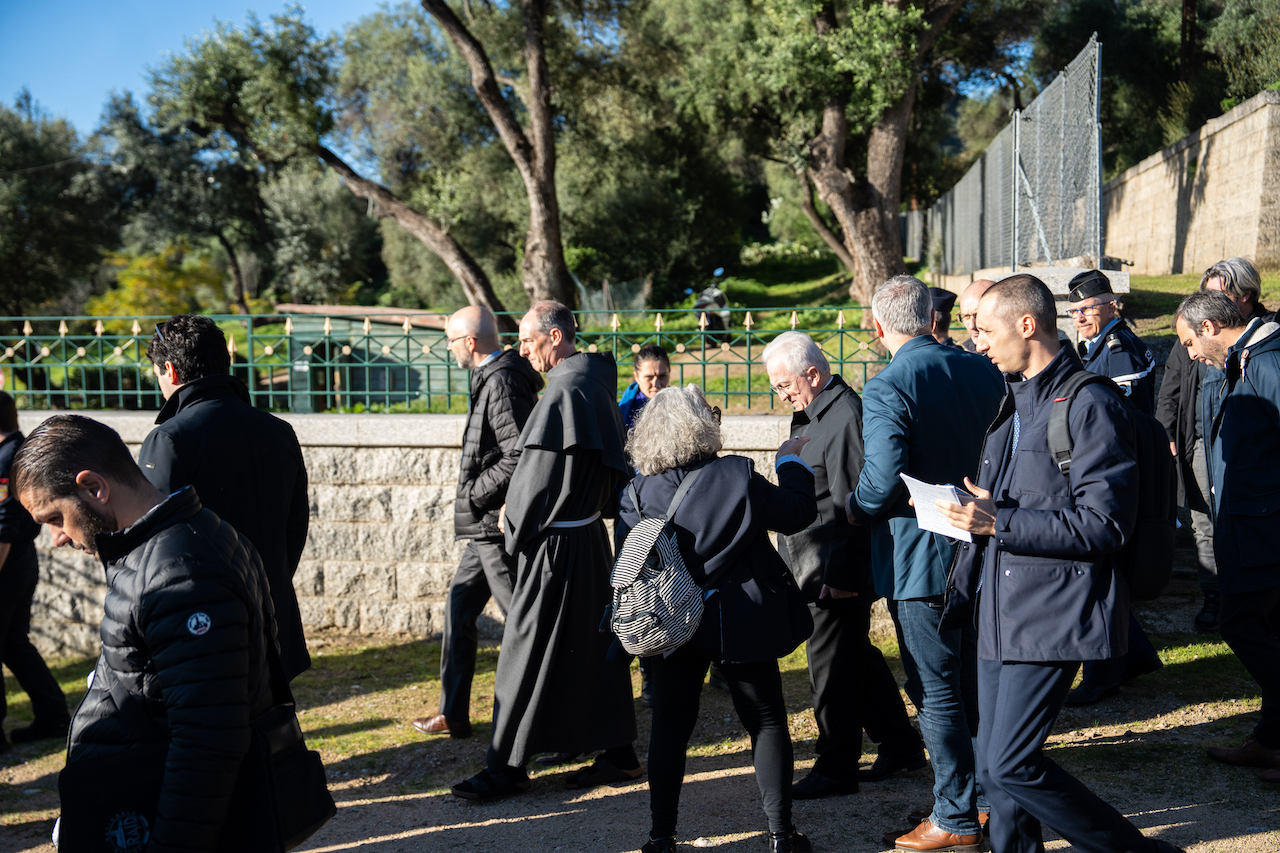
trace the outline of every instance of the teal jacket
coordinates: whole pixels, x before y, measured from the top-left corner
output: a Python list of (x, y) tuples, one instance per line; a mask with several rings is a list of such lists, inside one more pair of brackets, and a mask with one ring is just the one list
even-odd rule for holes
[(901, 473), (932, 483), (962, 484), (966, 476), (974, 478), (985, 435), (997, 415), (1006, 386), (1000, 373), (986, 357), (938, 343), (928, 334), (905, 342), (885, 369), (865, 384), (862, 397), (865, 462), (848, 509), (857, 521), (871, 530), (871, 560), (875, 593), (898, 601), (944, 595), (947, 571), (955, 552), (955, 541), (919, 529)]

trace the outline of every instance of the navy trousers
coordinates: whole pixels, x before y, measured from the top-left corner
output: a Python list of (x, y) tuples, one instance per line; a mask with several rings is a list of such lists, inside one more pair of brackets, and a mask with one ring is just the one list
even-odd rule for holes
[(977, 663), (980, 708), (977, 763), (981, 784), (991, 808), (990, 824), (992, 853), (1043, 853), (1042, 823), (1050, 826), (1081, 853), (1157, 853), (1156, 842), (1143, 836), (1133, 824), (1055, 762), (1044, 755), (1043, 748), (1076, 673), (1078, 663), (1009, 663), (981, 660)]

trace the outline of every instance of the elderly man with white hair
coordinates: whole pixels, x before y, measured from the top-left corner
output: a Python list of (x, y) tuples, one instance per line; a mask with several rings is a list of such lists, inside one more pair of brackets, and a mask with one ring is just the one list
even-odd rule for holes
[(809, 602), (815, 629), (806, 646), (815, 717), (819, 730), (816, 763), (808, 775), (793, 786), (792, 796), (802, 799), (848, 794), (858, 790), (863, 727), (880, 748), (874, 767), (862, 772), (865, 779), (880, 779), (899, 770), (918, 770), (925, 766), (922, 739), (910, 724), (897, 684), (880, 651), (869, 641), (870, 609), (876, 597), (871, 587), (868, 533), (849, 523), (843, 509), (843, 497), (856, 485), (863, 466), (861, 399), (838, 375), (833, 375), (828, 361), (819, 346), (806, 333), (785, 332), (768, 345), (761, 356), (773, 388), (794, 410), (790, 436), (809, 438), (799, 456), (814, 469), (818, 518), (803, 531), (778, 537), (779, 550)]

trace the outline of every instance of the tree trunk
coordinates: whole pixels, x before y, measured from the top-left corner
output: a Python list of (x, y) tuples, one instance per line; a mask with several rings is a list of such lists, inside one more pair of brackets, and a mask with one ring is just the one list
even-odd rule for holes
[(388, 216), (416, 237), (444, 262), (460, 283), (471, 305), (486, 307), (495, 314), (500, 331), (510, 333), (518, 332), (518, 322), (504, 313), (506, 309), (495, 293), (486, 273), (462, 246), (439, 224), (414, 210), (384, 187), (361, 176), (337, 155), (326, 147), (320, 146), (317, 153), (326, 163), (337, 171), (350, 191), (358, 197), (371, 200), (378, 206), (380, 216)]
[(216, 237), (228, 256), (233, 274), (235, 303), (246, 316), (251, 313), (247, 302), (244, 283), (243, 273), (233, 246), (222, 232), (218, 231)]
[(551, 90), (546, 62), (543, 25), (547, 9), (546, 0), (522, 0), (528, 82), (526, 103), (532, 140), (521, 126), (511, 106), (503, 95), (493, 68), (482, 45), (444, 0), (422, 0), (423, 8), (433, 16), (451, 40), (471, 71), (473, 87), (522, 177), (529, 202), (530, 216), (522, 268), (524, 288), (532, 301), (555, 299), (572, 307), (575, 303), (574, 287), (564, 260), (558, 203), (555, 186), (555, 144)]
[(800, 207), (811, 225), (848, 271), (857, 274), (857, 263), (842, 241), (831, 229), (817, 211), (813, 197), (813, 186), (806, 169), (800, 168), (795, 170), (797, 178), (802, 184)]
[(1195, 71), (1197, 28), (1197, 0), (1182, 0), (1180, 43), (1179, 66), (1179, 81), (1189, 83)]

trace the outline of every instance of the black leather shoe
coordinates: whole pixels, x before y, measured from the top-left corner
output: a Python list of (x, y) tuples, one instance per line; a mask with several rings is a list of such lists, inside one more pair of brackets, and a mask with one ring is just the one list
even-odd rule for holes
[(858, 780), (845, 781), (828, 777), (814, 769), (799, 782), (792, 784), (792, 797), (796, 799), (815, 799), (833, 796), (838, 796), (856, 793), (858, 789)]
[(677, 853), (677, 848), (674, 836), (669, 838), (656, 839), (650, 838), (642, 847), (641, 853)]
[(769, 832), (769, 850), (773, 853), (810, 853), (812, 847), (807, 837), (796, 830), (791, 830), (777, 833)]
[(1120, 688), (1119, 684), (1103, 685), (1096, 684), (1083, 680), (1080, 685), (1069, 692), (1063, 704), (1068, 707), (1080, 707), (1092, 705), (1117, 694)]
[(927, 761), (922, 751), (904, 756), (884, 755), (878, 755), (872, 765), (868, 768), (859, 769), (858, 774), (860, 781), (868, 782), (881, 780), (901, 771), (910, 772), (920, 770), (927, 766)]
[(1220, 592), (1214, 591), (1205, 591), (1204, 600), (1201, 610), (1194, 619), (1193, 625), (1196, 631), (1202, 633), (1219, 633)]
[(1163, 661), (1158, 658), (1150, 659), (1150, 658), (1132, 662), (1126, 665), (1123, 681), (1128, 682), (1144, 675), (1153, 673), (1164, 667)]
[(69, 728), (69, 720), (55, 723), (46, 723), (36, 722), (31, 725), (15, 729), (10, 732), (10, 737), (14, 743), (26, 743), (55, 738), (66, 738)]
[(455, 796), (465, 799), (484, 801), (510, 796), (526, 791), (531, 787), (531, 781), (524, 771), (511, 768), (500, 771), (492, 771), (486, 768), (470, 778), (451, 787), (451, 791)]

